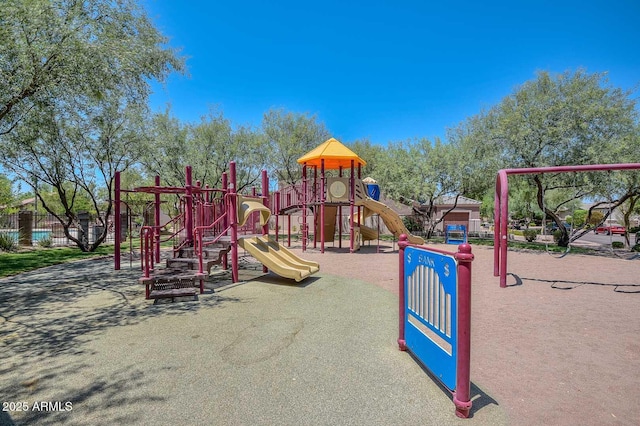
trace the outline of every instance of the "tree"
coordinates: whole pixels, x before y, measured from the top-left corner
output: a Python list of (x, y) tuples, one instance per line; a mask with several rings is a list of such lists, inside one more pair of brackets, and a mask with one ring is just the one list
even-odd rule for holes
[(316, 122), (316, 117), (303, 114), (289, 112), (279, 109), (272, 109), (264, 114), (262, 122), (262, 129), (265, 134), (269, 144), (270, 164), (274, 167), (273, 176), (280, 185), (294, 184), (301, 179), (301, 167), (296, 160), (328, 139), (330, 134), (323, 124)]
[(123, 0), (116, 2), (101, 0), (88, 2), (55, 0), (6, 0), (0, 10), (0, 134), (9, 133), (30, 114), (37, 114), (42, 104), (51, 105), (54, 100), (58, 108), (78, 108), (83, 102), (110, 96), (115, 91), (121, 92), (130, 100), (145, 101), (150, 92), (149, 79), (162, 79), (172, 70), (183, 70), (183, 63), (174, 50), (163, 47), (167, 40), (151, 23), (134, 0)]
[(483, 208), (488, 211), (493, 209), (493, 198), (495, 190), (495, 181), (498, 170), (505, 168), (507, 163), (501, 154), (501, 146), (492, 134), (496, 124), (496, 115), (482, 111), (478, 115), (468, 118), (454, 127), (447, 130), (447, 141), (456, 148), (458, 159), (458, 167), (463, 169), (462, 182), (464, 195), (471, 198), (484, 200), (487, 193), (491, 198), (490, 202)]
[[(536, 194), (534, 189), (526, 179), (522, 176), (513, 176), (509, 186), (509, 214), (512, 219), (524, 220), (527, 228), (532, 221), (533, 221), (536, 216), (537, 205), (536, 198)], [(491, 203), (493, 203), (493, 195), (492, 193)]]
[[(5, 136), (7, 149), (3, 158), (5, 165), (22, 180), (31, 185), (42, 207), (62, 224), (65, 235), (83, 251), (93, 251), (106, 239), (112, 207), (114, 175), (117, 170), (125, 170), (138, 159), (138, 153), (132, 148), (143, 145), (141, 141), (146, 133), (142, 127), (143, 117), (146, 110), (134, 104), (123, 105), (105, 100), (93, 108), (89, 113), (62, 113), (52, 110), (47, 114), (30, 117), (10, 134)], [(89, 244), (89, 237), (81, 226), (80, 216), (85, 210), (90, 214), (102, 231), (93, 242)]]
[[(495, 107), (490, 110), (485, 119), (490, 125), (491, 143), (499, 144), (501, 156), (509, 162), (509, 167), (541, 167), (555, 165), (593, 164), (598, 154), (616, 144), (624, 144), (632, 133), (637, 117), (635, 103), (626, 92), (609, 86), (604, 74), (589, 74), (581, 70), (555, 75), (541, 71), (535, 79), (524, 84)], [(583, 174), (538, 174), (530, 176), (530, 180), (535, 189), (538, 207), (544, 211), (544, 215), (554, 221), (562, 232), (558, 244), (565, 247), (569, 242), (569, 233), (557, 213), (559, 208), (589, 195), (604, 191), (602, 185)], [(564, 198), (553, 200), (545, 195), (550, 191), (554, 191), (555, 195), (564, 194)]]
[(6, 210), (10, 208), (15, 198), (12, 188), (12, 181), (5, 175), (0, 173), (0, 210)]
[[(419, 140), (393, 143), (388, 145), (377, 166), (378, 182), (389, 197), (413, 206), (416, 213), (421, 211), (427, 232), (427, 239), (431, 236), (435, 228), (443, 219), (445, 215), (456, 207), (464, 186), (463, 169), (459, 164), (466, 164), (467, 159), (461, 158), (456, 147), (450, 144), (445, 144), (438, 140), (433, 143), (424, 138)], [(436, 205), (446, 197), (454, 198), (453, 206), (438, 219), (435, 215)]]
[[(187, 152), (189, 149), (188, 145), (190, 128), (172, 115), (170, 105), (164, 112), (153, 115), (149, 126), (150, 136), (148, 140), (148, 144), (139, 161), (144, 165), (144, 171), (153, 176), (157, 175), (161, 177), (163, 185), (174, 186), (183, 186), (185, 181), (184, 167), (190, 164)], [(200, 159), (206, 156), (199, 155)]]
[[(136, 147), (145, 133), (141, 128), (141, 116), (145, 114), (151, 80), (163, 80), (172, 70), (183, 70), (183, 63), (174, 50), (164, 47), (166, 40), (149, 21), (144, 12), (133, 0), (80, 2), (57, 0), (7, 0), (0, 9), (0, 135), (6, 154), (0, 161), (34, 189), (43, 206), (54, 212), (44, 200), (34, 182), (40, 182), (55, 189), (64, 214), (55, 213), (64, 227), (68, 237), (83, 250), (94, 250), (104, 239), (111, 208), (113, 173), (130, 165), (137, 156)], [(105, 230), (92, 245), (81, 232), (76, 238), (69, 233), (69, 227), (77, 225), (77, 200), (81, 193), (91, 198), (96, 219)], [(107, 198), (99, 198), (100, 187), (108, 194)]]
[[(607, 197), (603, 203), (607, 203), (609, 207), (605, 213), (600, 223), (605, 222), (611, 215), (615, 209), (619, 209), (622, 215), (622, 221), (626, 229), (630, 229), (630, 220), (632, 215), (637, 209), (640, 202), (640, 171), (626, 171), (613, 174), (607, 176), (609, 190), (607, 191), (608, 195), (600, 194), (601, 197)], [(625, 247), (629, 248), (631, 244), (629, 232), (624, 235), (625, 243)]]
[(266, 166), (267, 158), (264, 154), (267, 144), (263, 135), (258, 131), (246, 126), (238, 126), (234, 131), (229, 120), (225, 119), (222, 113), (212, 110), (208, 116), (202, 118), (200, 124), (191, 127), (192, 141), (188, 144), (194, 151), (189, 159), (197, 164), (205, 162), (203, 182), (209, 183), (215, 187), (220, 187), (222, 173), (228, 171), (230, 161), (236, 161), (236, 167), (237, 191), (241, 191), (245, 188), (259, 183), (262, 169)]
[[(640, 171), (626, 171), (612, 172), (602, 176), (592, 176), (593, 179), (598, 179), (603, 184), (599, 186), (605, 190), (598, 193), (603, 202), (610, 203), (610, 212), (619, 207), (622, 214), (623, 224), (629, 230), (631, 226), (631, 218), (640, 205)], [(637, 109), (634, 116), (635, 122), (631, 132), (621, 138), (617, 138), (605, 147), (597, 152), (596, 156), (597, 162), (614, 163), (640, 163), (640, 122)], [(630, 236), (628, 232), (625, 236), (625, 247), (631, 247)], [(601, 223), (609, 217), (608, 211)]]
[(362, 177), (371, 177), (376, 179), (377, 170), (378, 164), (383, 153), (384, 148), (380, 145), (372, 144), (368, 138), (365, 138), (346, 144), (350, 149), (366, 162), (366, 164), (362, 170)]
[(185, 166), (192, 166), (193, 179), (213, 187), (221, 187), (222, 173), (228, 171), (230, 161), (236, 161), (238, 191), (259, 182), (261, 169), (265, 167), (268, 157), (263, 153), (268, 149), (264, 134), (249, 127), (240, 126), (234, 130), (229, 120), (225, 118), (222, 112), (212, 108), (207, 115), (202, 117), (199, 124), (185, 124), (171, 115), (170, 107), (164, 112), (153, 117), (150, 144), (141, 158), (147, 172), (161, 176), (165, 184), (176, 186), (183, 186), (185, 181)]

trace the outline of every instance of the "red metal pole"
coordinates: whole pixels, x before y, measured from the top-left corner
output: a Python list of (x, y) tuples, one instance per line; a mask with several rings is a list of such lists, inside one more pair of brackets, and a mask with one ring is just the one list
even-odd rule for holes
[(185, 166), (185, 203), (186, 201), (185, 210), (185, 224), (186, 238), (189, 246), (193, 246), (193, 210), (192, 187), (192, 166)]
[(499, 230), (501, 221), (500, 202), (501, 170), (496, 177), (496, 182), (494, 200), (494, 223), (493, 227), (494, 239), (494, 276), (499, 276), (500, 254), (500, 242), (501, 242)]
[[(494, 252), (498, 248), (498, 254), (494, 253), (494, 276), (497, 268), (500, 276), (500, 287), (505, 288), (507, 285), (507, 251), (509, 243), (509, 233), (508, 229), (509, 221), (509, 180), (506, 172), (501, 169), (498, 173), (498, 180), (496, 183), (496, 200), (495, 204), (499, 205), (497, 214), (498, 220), (493, 226), (494, 240)], [(495, 243), (497, 239), (497, 246)]]
[[(362, 208), (359, 204), (357, 207), (357, 224), (359, 228), (364, 223), (361, 223), (361, 214)], [(361, 164), (358, 164), (358, 179), (361, 180)], [(364, 221), (364, 219), (362, 216), (362, 220)]]
[(306, 246), (308, 234), (307, 225), (307, 217), (306, 213), (307, 205), (307, 184), (308, 186), (307, 177), (307, 167), (305, 162), (303, 165), (302, 174), (303, 178), (302, 179), (302, 228), (301, 232), (302, 236), (302, 252), (306, 251)]
[(203, 266), (203, 246), (202, 233), (197, 228), (194, 237), (194, 253), (198, 258), (198, 275), (204, 275)]
[[(145, 227), (141, 228), (140, 237), (140, 253), (141, 263), (140, 265), (142, 270), (144, 270), (145, 264), (146, 258), (145, 260), (146, 255), (145, 250), (144, 228)], [(131, 230), (132, 229), (131, 224), (130, 223), (129, 229)]]
[(120, 173), (118, 170), (115, 174), (114, 191), (115, 192), (114, 197), (114, 230), (115, 234), (114, 239), (114, 270), (120, 270), (121, 264), (121, 246), (120, 248), (121, 240), (121, 222), (120, 224), (121, 216), (120, 218), (121, 212), (120, 213), (121, 205), (121, 178)]
[(378, 214), (376, 223), (377, 225), (377, 253), (381, 252), (380, 251), (380, 217)]
[[(154, 198), (154, 234), (153, 232), (154, 239), (155, 259), (156, 263), (160, 263), (160, 204), (161, 202), (160, 197), (160, 193), (156, 191)], [(155, 186), (158, 187), (160, 186), (160, 176), (156, 174), (155, 181)]]
[(288, 232), (287, 230), (288, 239), (287, 246), (290, 247), (291, 245), (291, 214), (288, 214), (287, 216), (287, 220)]
[(325, 237), (324, 227), (325, 223), (325, 160), (321, 158), (321, 179), (320, 200), (321, 204), (320, 211), (320, 223), (315, 230), (320, 232), (321, 253), (324, 253)]
[(471, 268), (474, 258), (471, 247), (468, 243), (464, 243), (459, 246), (458, 251), (455, 255), (458, 262), (458, 332), (457, 338), (458, 342), (456, 388), (453, 397), (453, 401), (456, 407), (456, 416), (463, 418), (468, 418), (472, 404), (470, 397), (470, 366), (471, 332)]
[[(251, 229), (251, 233), (255, 233), (256, 215), (257, 214), (250, 214), (248, 217), (247, 221), (247, 225), (245, 225), (244, 229), (244, 233), (246, 236), (247, 232), (247, 226), (248, 224), (248, 229)], [(255, 198), (256, 196), (256, 189), (255, 185), (252, 189), (251, 196)]]
[[(225, 214), (226, 212), (226, 207), (224, 201), (224, 196), (228, 191), (228, 177), (227, 172), (223, 172), (222, 175), (222, 187), (224, 191), (223, 196), (223, 201), (222, 206), (225, 211), (222, 213)], [(223, 228), (226, 229), (228, 225), (228, 217), (225, 217), (225, 219), (223, 219)]]
[(194, 228), (204, 225), (204, 210), (203, 195), (201, 191), (201, 183), (199, 180), (195, 182), (196, 194), (194, 197), (195, 209), (195, 215)]
[(318, 231), (317, 233), (318, 227), (318, 202), (320, 201), (317, 192), (317, 187), (318, 167), (314, 166), (313, 190), (313, 201), (315, 205), (314, 212), (314, 249), (317, 248), (318, 236)]
[[(266, 170), (262, 170), (262, 175), (261, 173), (262, 181), (262, 197), (264, 207), (269, 207), (269, 186), (268, 175)], [(262, 234), (268, 237), (269, 231), (269, 225), (268, 221), (262, 226)], [(269, 271), (267, 267), (263, 265), (263, 272), (266, 273)]]
[[(266, 170), (262, 170), (262, 175), (261, 173), (262, 181), (262, 198), (264, 206), (270, 208), (269, 201), (269, 184), (268, 175)], [(268, 222), (263, 225), (262, 230), (263, 235), (268, 235), (269, 231), (269, 226)]]
[(354, 232), (355, 234), (354, 225), (354, 213), (355, 191), (354, 168), (354, 160), (351, 160), (350, 169), (350, 196), (349, 200), (350, 204), (350, 253), (354, 253)]
[(500, 287), (505, 288), (506, 286), (507, 262), (508, 236), (508, 181), (506, 173), (501, 173), (500, 176), (500, 234), (500, 263), (499, 267), (500, 271)]
[[(339, 248), (342, 248), (342, 205), (338, 205), (338, 214), (339, 234)], [(339, 166), (339, 177), (342, 178), (343, 176), (343, 166)]]
[[(228, 180), (228, 176), (227, 172), (222, 172), (222, 185), (223, 191), (221, 208), (222, 208), (221, 214), (224, 215), (224, 219), (222, 221), (222, 225), (224, 230), (226, 230), (228, 226), (229, 222), (229, 210), (227, 200), (228, 200), (227, 195), (229, 189)], [(223, 261), (223, 270), (228, 270), (228, 253), (225, 253)]]
[(228, 216), (231, 226), (231, 237), (232, 271), (232, 282), (239, 282), (238, 273), (238, 232), (236, 208), (237, 199), (236, 194), (236, 163), (232, 160), (230, 163), (230, 175)]
[(618, 170), (636, 170), (640, 169), (640, 163), (617, 163), (615, 164), (606, 164), (584, 165), (555, 166), (512, 169), (503, 169), (507, 175), (518, 174), (535, 174), (571, 172), (601, 171)]
[(274, 202), (275, 218), (276, 238), (276, 242), (278, 242), (279, 238), (279, 222), (280, 200), (280, 191), (276, 191), (274, 194)]
[(406, 351), (407, 349), (405, 337), (405, 300), (404, 265), (405, 249), (409, 244), (407, 234), (400, 234), (398, 243), (399, 249), (399, 293), (398, 297), (399, 301), (399, 336), (397, 342), (401, 351)]
[(205, 275), (203, 269), (203, 235), (202, 230), (198, 230), (196, 226), (194, 238), (194, 253), (198, 258), (198, 271), (195, 275), (199, 280), (200, 295), (204, 293), (204, 277)]
[[(195, 219), (193, 241), (193, 253), (198, 259), (198, 271), (195, 275), (200, 277), (204, 276), (203, 269), (203, 263), (202, 230), (198, 228), (203, 225), (203, 202), (201, 193), (198, 193), (196, 197)], [(199, 180), (195, 182), (198, 190), (201, 184)], [(203, 282), (200, 278), (200, 282), (201, 294), (203, 289)]]
[(146, 264), (145, 277), (150, 277), (150, 272), (154, 270), (153, 254), (152, 243), (152, 239), (153, 237), (150, 229), (148, 227), (145, 233), (145, 254)]

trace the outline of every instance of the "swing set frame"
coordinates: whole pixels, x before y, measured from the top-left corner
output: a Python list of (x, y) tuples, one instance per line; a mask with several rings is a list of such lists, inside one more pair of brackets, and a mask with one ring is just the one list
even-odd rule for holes
[(538, 167), (529, 168), (509, 169), (502, 169), (497, 173), (495, 190), (494, 211), (494, 276), (500, 276), (500, 287), (506, 288), (507, 284), (508, 220), (508, 175), (515, 175), (536, 174), (553, 173), (570, 173), (598, 171), (629, 170), (640, 170), (640, 163), (620, 163), (618, 164), (576, 165), (564, 166)]

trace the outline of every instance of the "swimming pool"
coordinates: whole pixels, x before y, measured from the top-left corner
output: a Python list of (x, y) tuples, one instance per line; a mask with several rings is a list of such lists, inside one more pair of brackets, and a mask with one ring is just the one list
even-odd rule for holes
[[(32, 230), (32, 241), (35, 242), (45, 239), (51, 239), (51, 231), (45, 230)], [(19, 231), (15, 230), (0, 230), (0, 232), (9, 236), (18, 241), (19, 237)]]

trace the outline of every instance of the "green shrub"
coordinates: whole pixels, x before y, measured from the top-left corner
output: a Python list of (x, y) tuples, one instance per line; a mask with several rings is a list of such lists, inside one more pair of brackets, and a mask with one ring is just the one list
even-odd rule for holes
[(562, 236), (562, 231), (560, 230), (556, 230), (553, 232), (553, 236), (554, 242), (558, 242)]
[(634, 245), (631, 249), (631, 250), (636, 252), (640, 252), (640, 243), (638, 243)]
[(53, 243), (52, 239), (48, 237), (41, 238), (43, 239), (38, 240), (38, 245), (41, 247), (45, 248), (49, 248), (53, 247)]
[(619, 249), (624, 248), (624, 243), (620, 241), (615, 241), (610, 245), (615, 249)]
[(18, 243), (17, 238), (7, 233), (0, 232), (0, 250), (7, 251), (14, 251), (16, 250), (18, 246), (17, 241)]
[(535, 241), (537, 239), (538, 231), (534, 229), (525, 229), (522, 233), (527, 242), (531, 242)]
[(402, 218), (402, 220), (404, 225), (407, 229), (409, 232), (413, 232), (420, 231), (421, 229), (420, 223), (413, 217), (409, 216), (406, 216)]

